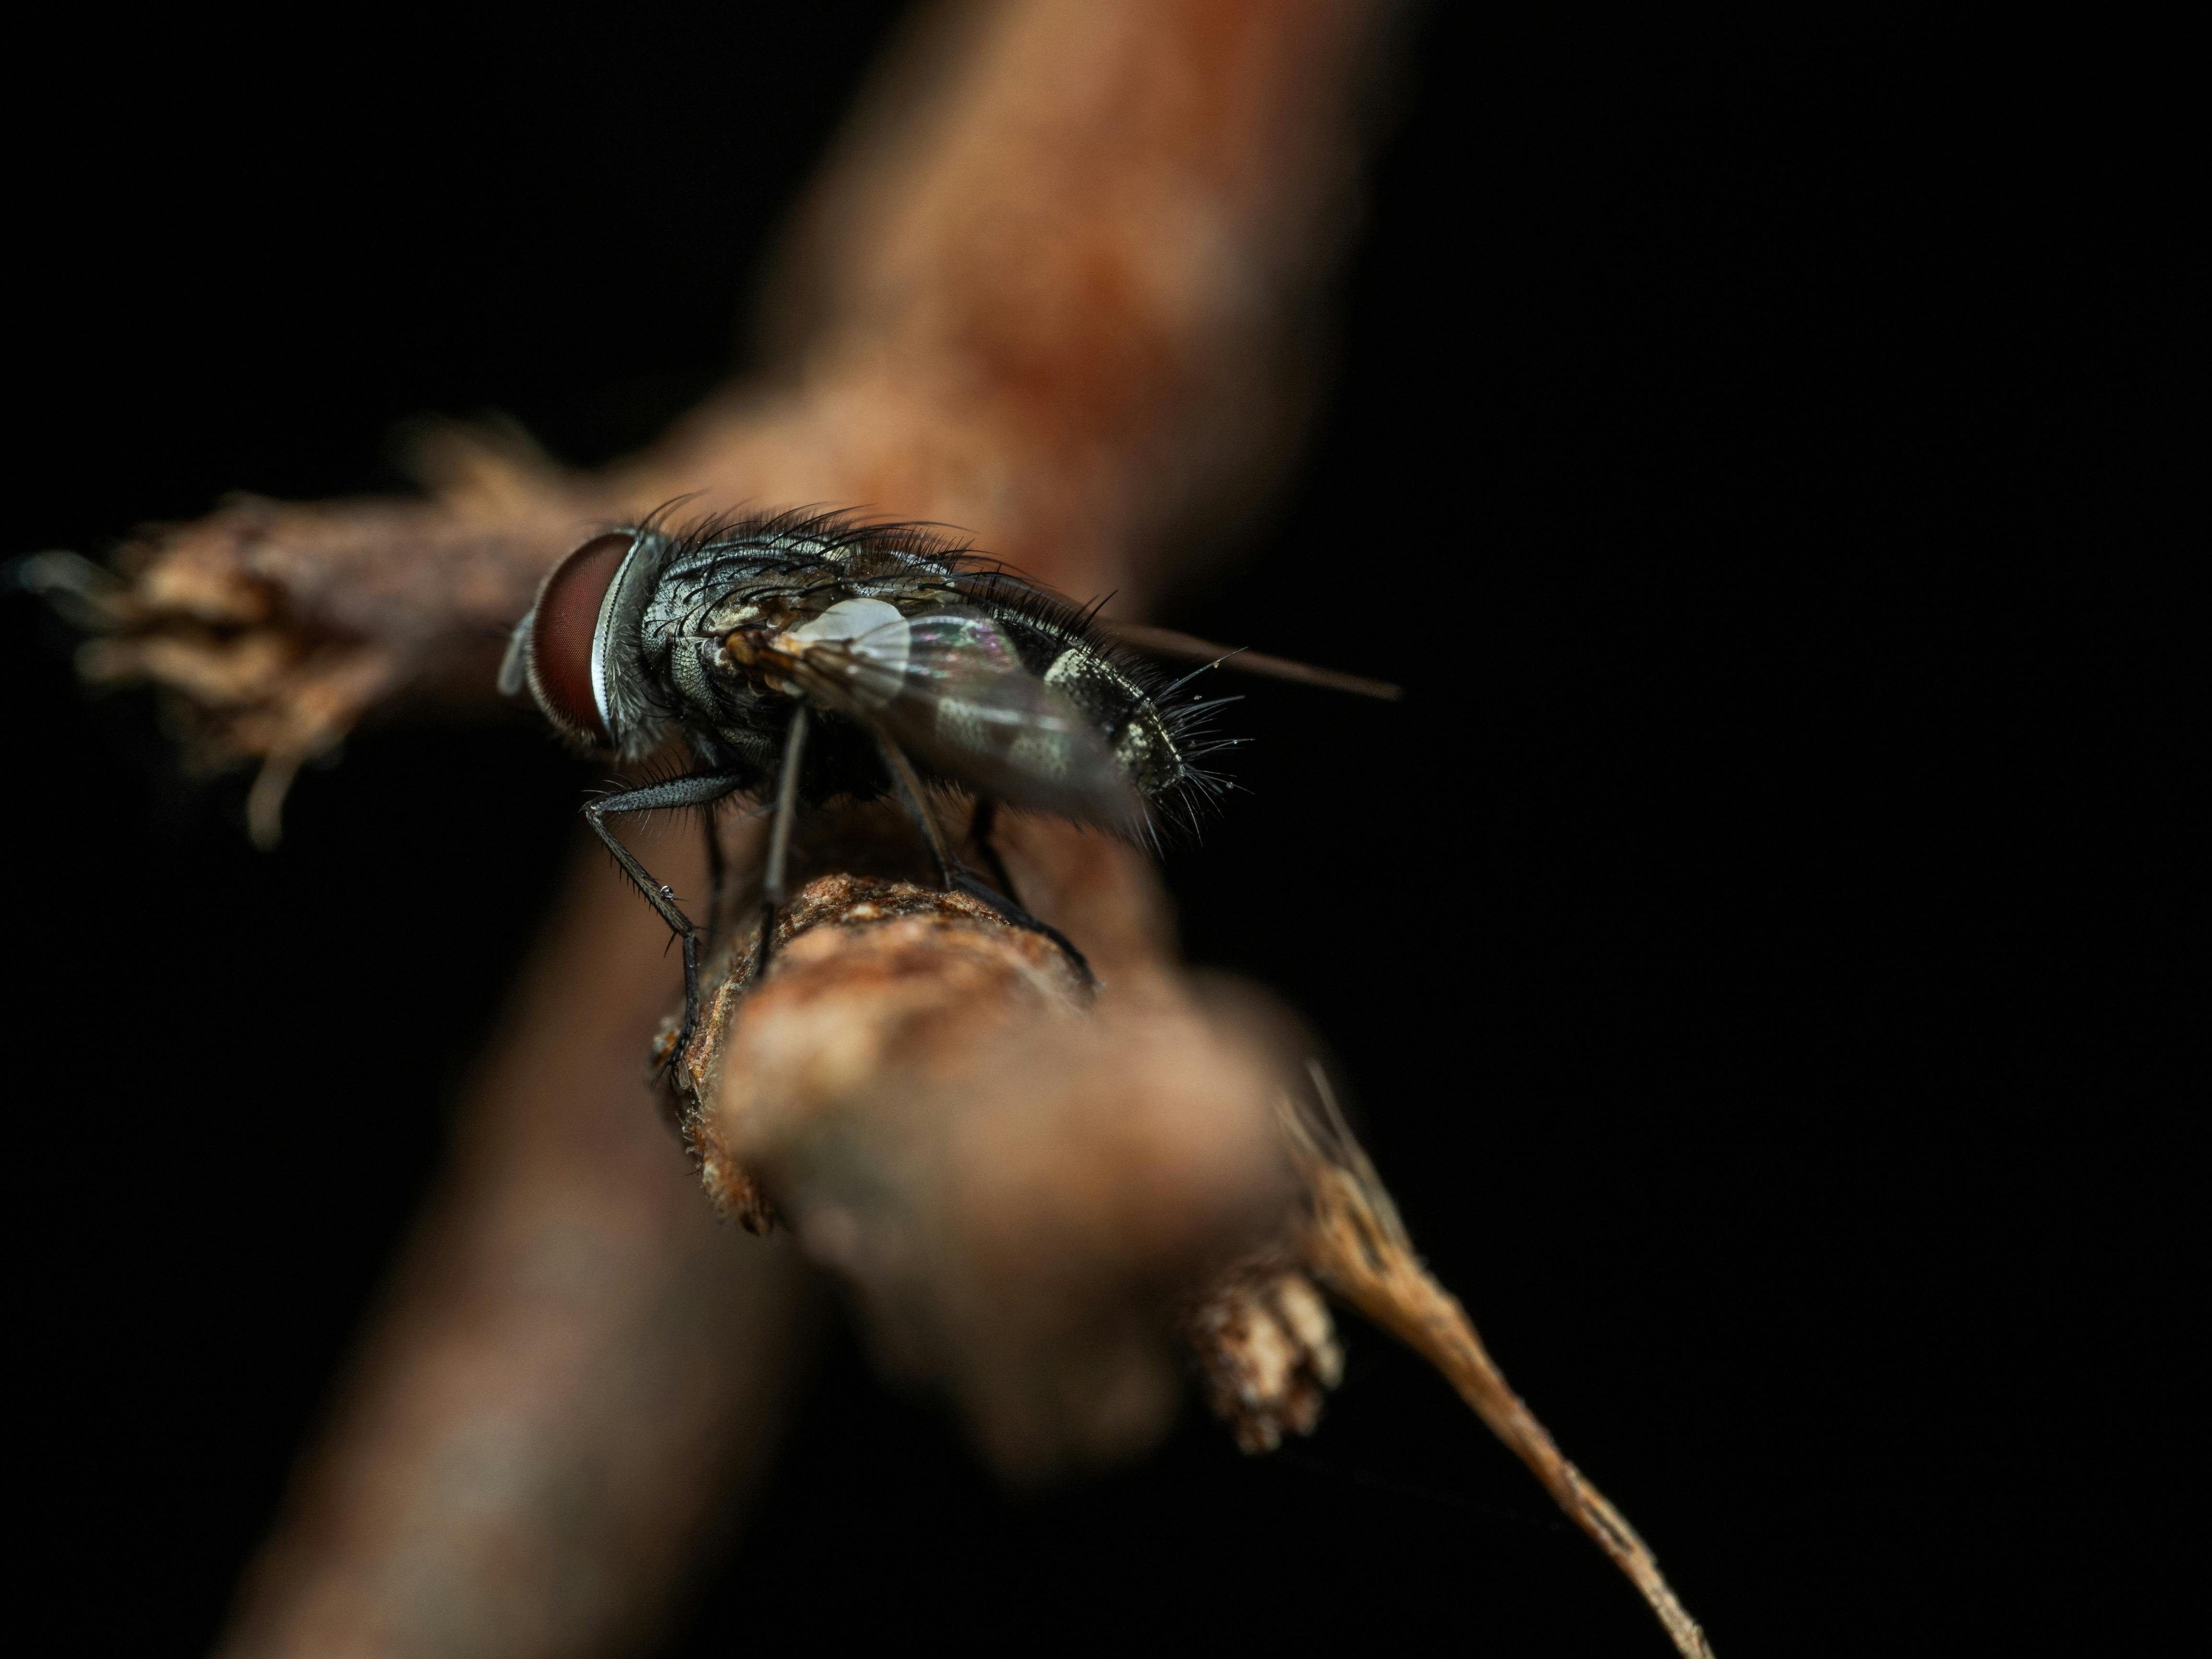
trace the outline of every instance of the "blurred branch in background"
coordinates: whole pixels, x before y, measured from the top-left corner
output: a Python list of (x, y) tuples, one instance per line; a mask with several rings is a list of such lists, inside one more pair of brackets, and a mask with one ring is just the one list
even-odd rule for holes
[[(465, 1097), (455, 1149), (337, 1401), (324, 1439), (297, 1470), (280, 1525), (248, 1577), (224, 1654), (565, 1654), (634, 1650), (648, 1635), (722, 1511), (764, 1473), (786, 1405), (807, 1296), (804, 1272), (788, 1248), (764, 1247), (715, 1224), (639, 1081), (639, 1057), (662, 1010), (665, 930), (592, 859), (581, 859), (478, 1080)], [(690, 836), (652, 846), (679, 880), (702, 860)]]
[[(560, 470), (513, 430), (434, 428), (412, 449), (423, 499), (292, 505), (246, 498), (126, 550), (121, 586), (83, 585), (112, 627), (82, 658), (94, 680), (154, 682), (196, 767), (258, 766), (249, 824), (272, 842), (291, 777), (370, 715), (488, 701), (499, 647), (547, 567), (592, 528), (685, 496), (699, 507), (821, 502), (953, 525), (1036, 579), (1134, 618), (1211, 558), (1283, 468), (1310, 404), (1321, 289), (1351, 227), (1364, 99), (1395, 9), (1377, 0), (1008, 0), (928, 9), (880, 71), (797, 222), (761, 315), (761, 369), (713, 397), (646, 453), (592, 475)], [(994, 1466), (1018, 1479), (1132, 1454), (1162, 1432), (1176, 1400), (1175, 1343), (1196, 1340), (1212, 1398), (1249, 1449), (1311, 1429), (1337, 1364), (1334, 1334), (1301, 1265), (1333, 1266), (1297, 1218), (1328, 1207), (1274, 1125), (1301, 1039), (1249, 1000), (1192, 984), (1175, 965), (1157, 877), (1126, 848), (1036, 820), (1009, 825), (1005, 854), (1026, 902), (1085, 948), (1109, 988), (1097, 1009), (1037, 939), (898, 878), (904, 851), (860, 811), (814, 837), (840, 852), (786, 921), (789, 948), (753, 1000), (734, 959), (714, 1019), (683, 1057), (693, 1144), (723, 1212), (761, 1230), (775, 1216), (855, 1287), (884, 1362), (949, 1390)], [(636, 1079), (664, 987), (659, 923), (597, 867), (579, 871), (465, 1116), (459, 1150), (240, 1607), (228, 1654), (603, 1653), (645, 1640), (720, 1513), (768, 1457), (806, 1299), (792, 1249), (714, 1230)], [(677, 884), (703, 884), (672, 844), (647, 854)]]

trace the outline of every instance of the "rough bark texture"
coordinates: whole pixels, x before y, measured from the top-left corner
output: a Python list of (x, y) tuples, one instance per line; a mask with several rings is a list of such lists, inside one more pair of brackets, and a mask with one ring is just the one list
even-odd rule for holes
[[(1024, 818), (1006, 825), (1005, 861), (1026, 897), (1080, 886), (1091, 902), (1054, 914), (1099, 976), (1094, 991), (1060, 946), (963, 896), (843, 870), (811, 882), (783, 919), (768, 972), (757, 972), (757, 944), (734, 956), (680, 1065), (687, 1127), (708, 1192), (723, 1212), (752, 1231), (787, 1222), (803, 1249), (855, 1289), (884, 1369), (943, 1389), (961, 1406), (982, 1453), (1007, 1478), (1025, 1480), (1135, 1453), (1164, 1432), (1176, 1403), (1188, 1330), (1178, 1316), (1231, 1265), (1288, 1235), (1295, 1184), (1273, 1115), (1291, 1059), (1272, 1022), (1186, 979), (1168, 957), (1152, 874), (1131, 848), (1067, 826)], [(877, 815), (892, 857), (915, 836), (892, 816)]]

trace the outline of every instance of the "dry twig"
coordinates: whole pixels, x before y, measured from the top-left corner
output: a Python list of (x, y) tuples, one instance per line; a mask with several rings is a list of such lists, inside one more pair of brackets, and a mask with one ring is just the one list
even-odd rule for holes
[[(781, 923), (773, 969), (754, 978), (755, 941), (732, 956), (681, 1064), (688, 1135), (717, 1206), (756, 1233), (787, 1218), (803, 1248), (858, 1290), (888, 1369), (938, 1383), (963, 1404), (978, 1442), (1002, 1472), (1023, 1478), (1127, 1454), (1164, 1428), (1174, 1389), (1166, 1351), (1171, 1323), (1198, 1357), (1212, 1405), (1249, 1451), (1315, 1429), (1341, 1358), (1315, 1281), (1427, 1358), (1635, 1584), (1683, 1655), (1710, 1659), (1712, 1651), (1629, 1522), (1571, 1464), (1495, 1366), (1461, 1304), (1423, 1267), (1388, 1192), (1343, 1121), (1317, 1064), (1304, 1080), (1288, 1074), (1304, 1044), (1294, 1026), (1246, 994), (1203, 994), (1176, 971), (1157, 928), (1105, 940), (1106, 985), (1094, 1002), (1058, 950), (971, 899), (841, 870), (814, 880)], [(1073, 855), (1091, 860), (1087, 889), (1150, 908), (1146, 872), (1126, 850), (1055, 823), (1016, 820), (1008, 860), (1024, 880)], [(910, 839), (891, 812), (872, 817), (878, 858), (911, 862)], [(866, 824), (838, 839), (839, 866), (870, 862)]]
[(1008, 820), (1002, 850), (1018, 884), (1041, 895), (1081, 881), (1091, 913), (1060, 913), (1105, 982), (1095, 995), (1057, 946), (968, 897), (852, 869), (912, 861), (912, 834), (892, 810), (849, 815), (879, 830), (876, 849), (848, 830), (834, 861), (783, 917), (769, 973), (754, 980), (755, 944), (733, 955), (681, 1065), (688, 1133), (708, 1192), (723, 1212), (755, 1232), (787, 1219), (803, 1249), (855, 1287), (887, 1370), (942, 1386), (962, 1407), (986, 1456), (1010, 1478), (1123, 1458), (1164, 1431), (1180, 1391), (1182, 1313), (1196, 1288), (1284, 1235), (1296, 1184), (1271, 1117), (1281, 1069), (1264, 1026), (1198, 993), (1172, 965), (1160, 928), (1100, 927), (1103, 917), (1159, 915), (1152, 874), (1132, 848), (1048, 821)]
[(1322, 1110), (1317, 1115), (1300, 1109), (1291, 1096), (1283, 1097), (1279, 1116), (1306, 1182), (1310, 1206), (1300, 1231), (1298, 1257), (1331, 1291), (1429, 1360), (1491, 1429), (1530, 1468), (1564, 1511), (1598, 1544), (1638, 1588), (1682, 1654), (1692, 1659), (1712, 1659), (1707, 1639), (1665, 1581), (1648, 1546), (1613, 1505), (1561, 1454), (1549, 1433), (1499, 1372), (1462, 1305), (1423, 1266), (1388, 1191), (1339, 1114), (1325, 1077), (1316, 1066), (1311, 1079)]

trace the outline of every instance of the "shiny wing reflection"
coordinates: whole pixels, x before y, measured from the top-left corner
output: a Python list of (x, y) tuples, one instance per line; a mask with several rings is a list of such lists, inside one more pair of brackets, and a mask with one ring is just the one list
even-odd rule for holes
[(922, 766), (1012, 805), (1133, 831), (1145, 821), (1144, 807), (1117, 762), (1107, 737), (1066, 696), (1024, 667), (1012, 641), (994, 619), (978, 610), (948, 606), (908, 618), (882, 599), (847, 600), (784, 636), (783, 649), (794, 658), (800, 684), (833, 709), (871, 726)]

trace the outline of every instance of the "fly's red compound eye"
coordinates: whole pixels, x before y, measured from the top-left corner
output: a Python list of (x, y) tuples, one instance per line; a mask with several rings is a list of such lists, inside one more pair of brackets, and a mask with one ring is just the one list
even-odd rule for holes
[(607, 591), (634, 543), (629, 532), (611, 532), (592, 538), (569, 554), (546, 580), (535, 607), (531, 641), (535, 691), (548, 714), (575, 732), (604, 744), (612, 742), (594, 694), (592, 652), (598, 620)]

